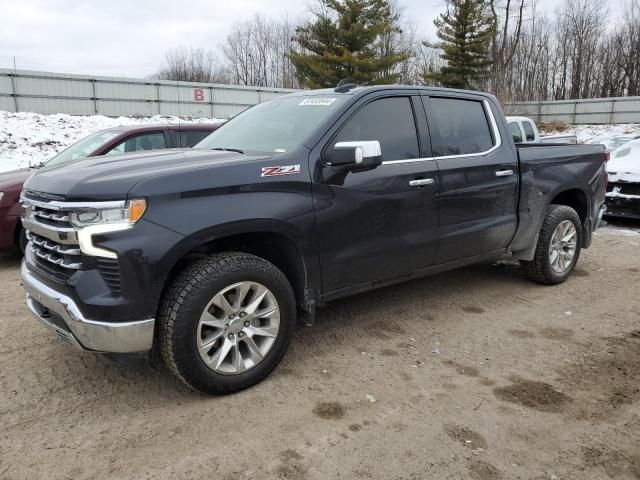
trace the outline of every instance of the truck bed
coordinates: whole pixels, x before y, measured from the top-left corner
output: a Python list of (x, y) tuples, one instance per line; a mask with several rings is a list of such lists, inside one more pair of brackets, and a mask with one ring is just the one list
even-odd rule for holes
[(578, 213), (586, 224), (582, 240), (588, 245), (591, 239), (591, 227), (598, 215), (598, 211), (591, 211), (590, 205), (599, 205), (605, 200), (606, 182), (602, 179), (606, 177), (604, 147), (601, 145), (543, 144), (515, 144), (519, 162), (520, 190), (518, 210), (519, 226), (512, 244), (512, 252), (516, 255), (520, 252), (525, 252), (532, 245), (544, 219), (543, 209), (554, 201), (560, 189), (567, 191), (567, 178), (571, 179), (569, 186), (572, 190), (562, 195), (575, 195), (584, 207)]

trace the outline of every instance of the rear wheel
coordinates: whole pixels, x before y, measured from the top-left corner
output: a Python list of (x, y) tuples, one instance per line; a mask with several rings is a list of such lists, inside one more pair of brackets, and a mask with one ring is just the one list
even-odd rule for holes
[(534, 259), (528, 262), (521, 262), (529, 278), (542, 284), (557, 284), (563, 282), (569, 277), (577, 262), (580, 254), (582, 238), (581, 229), (581, 221), (575, 210), (570, 207), (562, 205), (551, 205), (544, 220), (539, 236)]
[(251, 386), (265, 378), (277, 365), (288, 348), (295, 327), (296, 313), (293, 291), (285, 276), (272, 264), (258, 257), (242, 253), (223, 253), (210, 256), (191, 265), (179, 275), (168, 290), (160, 307), (156, 340), (165, 363), (174, 374), (193, 389), (208, 393), (231, 393)]

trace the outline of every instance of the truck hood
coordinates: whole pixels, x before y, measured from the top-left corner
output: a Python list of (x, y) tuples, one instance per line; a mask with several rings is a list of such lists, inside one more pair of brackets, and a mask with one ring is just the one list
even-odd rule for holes
[(232, 152), (190, 149), (168, 149), (115, 156), (100, 156), (42, 168), (25, 183), (24, 188), (31, 191), (44, 193), (67, 200), (110, 200), (125, 199), (129, 191), (139, 182), (154, 177), (193, 170), (217, 168), (224, 165), (268, 158), (268, 156), (250, 156)]
[(16, 170), (0, 173), (0, 191), (12, 191), (16, 189), (21, 189), (24, 182), (35, 170), (28, 168)]
[(625, 182), (640, 183), (640, 141), (633, 141), (615, 150), (611, 153), (611, 158), (607, 164), (607, 170), (609, 177), (609, 182)]

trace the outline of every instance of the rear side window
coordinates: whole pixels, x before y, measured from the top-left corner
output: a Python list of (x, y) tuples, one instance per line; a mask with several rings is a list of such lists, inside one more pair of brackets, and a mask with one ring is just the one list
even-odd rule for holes
[(167, 148), (165, 141), (164, 132), (153, 132), (151, 133), (143, 134), (131, 137), (125, 140), (108, 151), (106, 155), (112, 155), (147, 150), (162, 149)]
[(430, 121), (429, 125), (432, 143), (432, 151), (434, 156), (464, 155), (485, 152), (493, 147), (493, 140), (488, 122), (482, 102), (473, 100), (442, 98), (432, 98), (428, 99), (428, 117)]
[(200, 141), (212, 131), (177, 131), (178, 141), (178, 146), (182, 148), (189, 148), (191, 147)]
[(411, 101), (408, 97), (390, 97), (372, 101), (356, 112), (344, 125), (334, 140), (333, 144), (344, 141), (370, 141), (379, 140), (381, 147), (383, 161), (419, 158), (419, 151), (417, 134)]
[(517, 122), (510, 122), (508, 125), (510, 133), (511, 133), (513, 140), (516, 143), (522, 143), (523, 139), (522, 138), (522, 134), (519, 126)]
[(524, 121), (522, 125), (523, 125), (524, 131), (526, 136), (526, 140), (529, 142), (530, 141), (534, 141), (535, 139), (535, 132), (531, 123), (532, 122)]

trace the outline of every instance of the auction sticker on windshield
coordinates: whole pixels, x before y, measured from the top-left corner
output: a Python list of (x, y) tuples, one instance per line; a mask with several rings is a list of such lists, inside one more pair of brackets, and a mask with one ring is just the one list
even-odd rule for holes
[(306, 98), (301, 101), (298, 105), (305, 106), (328, 106), (332, 104), (336, 99), (335, 97), (309, 97), (311, 98)]

